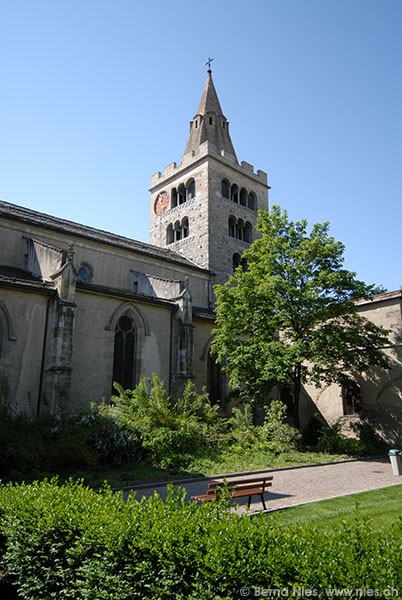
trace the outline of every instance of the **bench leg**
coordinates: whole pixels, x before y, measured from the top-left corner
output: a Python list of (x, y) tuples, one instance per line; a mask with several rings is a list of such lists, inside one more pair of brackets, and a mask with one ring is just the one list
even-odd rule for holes
[[(266, 511), (267, 510), (264, 497), (263, 494), (260, 494), (260, 496), (264, 511)], [(247, 506), (248, 510), (250, 508), (251, 500), (252, 496), (249, 496), (248, 499)]]

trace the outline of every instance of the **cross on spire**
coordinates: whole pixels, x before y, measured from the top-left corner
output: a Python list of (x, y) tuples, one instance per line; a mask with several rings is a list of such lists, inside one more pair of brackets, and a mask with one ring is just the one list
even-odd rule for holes
[(210, 57), (209, 57), (206, 63), (206, 64), (208, 67), (208, 73), (211, 73), (211, 63), (214, 59)]

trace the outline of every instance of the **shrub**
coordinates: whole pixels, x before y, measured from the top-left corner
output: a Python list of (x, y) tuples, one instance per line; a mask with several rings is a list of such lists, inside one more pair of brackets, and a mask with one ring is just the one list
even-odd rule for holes
[(129, 432), (117, 421), (112, 419), (103, 405), (92, 404), (74, 416), (68, 413), (54, 414), (46, 413), (37, 417), (24, 412), (13, 414), (8, 403), (0, 403), (0, 475), (4, 477), (11, 475), (22, 478), (27, 474), (40, 471), (61, 472), (71, 469), (91, 467), (105, 463), (117, 465), (140, 460), (142, 456), (142, 440), (140, 431), (133, 427)]
[(316, 590), (314, 597), (326, 597), (325, 590), (329, 588), (384, 590), (401, 589), (402, 581), (400, 536), (402, 531), (401, 523), (386, 531), (372, 533), (370, 523), (360, 519), (357, 511), (355, 521), (342, 522), (324, 534), (306, 524), (297, 523), (289, 524), (277, 523), (273, 517), (240, 517), (230, 512), (227, 502), (198, 505), (193, 502), (186, 502), (183, 490), (169, 489), (165, 503), (157, 495), (137, 501), (132, 493), (125, 502), (121, 494), (113, 494), (107, 487), (98, 494), (73, 481), (61, 486), (55, 481), (45, 481), (31, 485), (3, 486), (0, 490), (0, 522), (2, 567), (10, 583), (15, 583), (22, 599), (56, 598), (128, 600), (133, 598), (210, 600), (220, 598), (228, 599), (238, 598), (242, 586), (248, 586), (254, 596), (254, 588), (291, 590)]
[(125, 390), (116, 384), (119, 395), (112, 398), (114, 404), (110, 407), (105, 408), (105, 414), (129, 432), (140, 430), (142, 437), (145, 456), (153, 465), (164, 468), (185, 466), (189, 460), (189, 456), (218, 444), (222, 437), (220, 420), (217, 415), (218, 408), (211, 405), (207, 394), (196, 394), (192, 381), (188, 382), (181, 397), (173, 399), (168, 396), (161, 380), (153, 373), (149, 384), (146, 379), (141, 379), (135, 390)]
[(323, 427), (318, 441), (317, 448), (321, 451), (332, 453), (336, 453), (345, 454), (353, 456), (363, 456), (369, 453), (369, 450), (365, 443), (355, 438), (348, 438), (340, 433), (342, 423), (338, 422), (331, 426), (327, 425)]
[(278, 453), (296, 449), (296, 448), (302, 436), (297, 429), (286, 423), (286, 406), (281, 400), (272, 400), (267, 408), (263, 426), (262, 425), (260, 436), (261, 441), (268, 443), (273, 450)]
[(236, 407), (232, 408), (232, 415), (229, 420), (229, 424), (231, 431), (232, 442), (241, 450), (250, 448), (258, 439), (259, 427), (253, 424), (253, 407), (249, 404), (245, 404), (243, 410)]

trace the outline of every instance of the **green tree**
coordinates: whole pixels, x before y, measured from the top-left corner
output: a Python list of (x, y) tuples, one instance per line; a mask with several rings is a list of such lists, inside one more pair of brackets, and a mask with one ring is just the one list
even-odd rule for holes
[(230, 385), (244, 398), (260, 402), (267, 398), (267, 391), (274, 385), (291, 386), (297, 425), (300, 394), (304, 383), (312, 382), (319, 386), (325, 383), (342, 382), (347, 378), (366, 370), (370, 366), (387, 367), (387, 360), (381, 348), (388, 343), (388, 332), (358, 314), (357, 300), (370, 298), (381, 290), (357, 280), (355, 274), (343, 268), (344, 246), (329, 235), (329, 223), (315, 224), (308, 233), (306, 221), (292, 222), (281, 208), (275, 205), (270, 213), (260, 212), (258, 226), (261, 235), (243, 254), (248, 268), (238, 267), (226, 284), (215, 287), (217, 301), (216, 310), (217, 327), (211, 349), (229, 376)]

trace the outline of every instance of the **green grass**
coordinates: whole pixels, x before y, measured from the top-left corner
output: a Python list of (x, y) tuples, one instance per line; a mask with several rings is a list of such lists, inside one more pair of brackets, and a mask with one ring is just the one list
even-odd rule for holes
[(318, 528), (331, 528), (343, 521), (348, 521), (356, 519), (370, 523), (372, 529), (390, 528), (402, 518), (402, 484), (376, 490), (312, 503), (272, 513), (269, 517), (285, 524), (293, 521), (306, 522)]
[(308, 464), (334, 462), (345, 459), (350, 458), (345, 455), (331, 454), (322, 452), (304, 451), (291, 451), (278, 454), (268, 450), (254, 449), (251, 448), (247, 450), (240, 448), (237, 451), (234, 446), (206, 457), (194, 458), (189, 466), (189, 470), (200, 473), (207, 476), (248, 471), (269, 468)]

